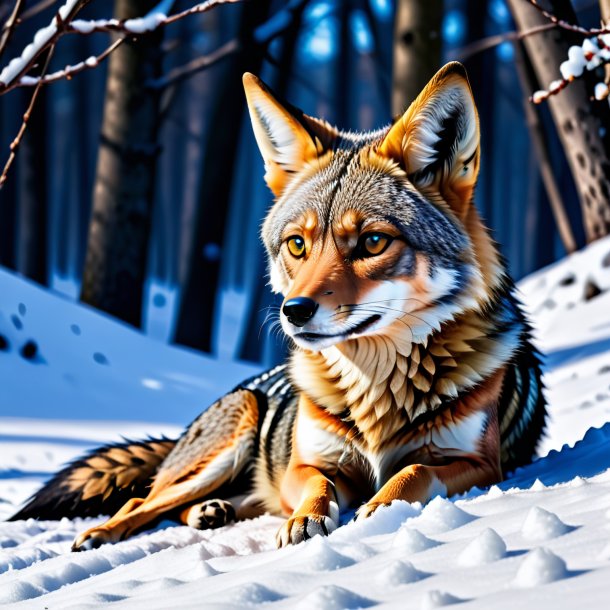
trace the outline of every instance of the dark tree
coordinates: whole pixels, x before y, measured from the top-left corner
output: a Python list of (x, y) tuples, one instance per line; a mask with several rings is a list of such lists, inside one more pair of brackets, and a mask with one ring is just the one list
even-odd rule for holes
[[(547, 101), (578, 191), (587, 241), (591, 242), (610, 233), (610, 161), (607, 148), (602, 134), (600, 117), (592, 105), (585, 80), (577, 80), (564, 90)], [(575, 42), (567, 31), (559, 27), (528, 36), (524, 40), (524, 46), (539, 83), (548, 84), (559, 77), (559, 66), (566, 59), (569, 46)], [(523, 31), (548, 23), (547, 19), (529, 3), (522, 0), (507, 0), (519, 30)], [(575, 16), (569, 2), (552, 0), (548, 4), (552, 13), (561, 18), (575, 23)]]
[[(81, 296), (83, 301), (122, 319), (136, 326), (140, 326), (143, 288), (145, 276), (157, 153), (157, 133), (159, 118), (157, 92), (147, 87), (147, 80), (160, 76), (162, 33), (158, 30), (132, 41), (127, 39), (112, 55), (109, 63), (104, 111), (93, 198), (93, 204)], [(115, 0), (115, 15), (116, 19), (127, 19), (144, 15), (158, 4), (156, 0)]]
[(417, 96), (441, 65), (441, 23), (443, 12), (443, 0), (398, 0), (396, 7), (394, 38), (394, 54), (392, 100), (392, 115), (399, 116)]
[(218, 286), (224, 232), (228, 210), (239, 138), (244, 118), (245, 104), (241, 77), (245, 71), (259, 73), (266, 48), (254, 39), (255, 28), (264, 22), (269, 14), (270, 0), (265, 0), (243, 3), (238, 35), (240, 50), (232, 56), (224, 77), (220, 79), (209, 118), (209, 127), (204, 150), (199, 196), (198, 216), (196, 220), (187, 276), (183, 291), (175, 338), (178, 343), (206, 351), (210, 351), (214, 314), (215, 296)]

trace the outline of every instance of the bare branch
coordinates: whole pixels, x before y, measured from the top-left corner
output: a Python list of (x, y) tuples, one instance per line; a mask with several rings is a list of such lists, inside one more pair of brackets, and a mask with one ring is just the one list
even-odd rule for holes
[[(20, 57), (11, 61), (0, 74), (0, 95), (17, 87), (30, 86), (37, 86), (41, 79), (44, 84), (71, 77), (78, 73), (95, 67), (116, 49), (127, 38), (136, 39), (161, 27), (168, 25), (188, 16), (205, 12), (219, 5), (239, 2), (242, 0), (208, 0), (169, 17), (162, 13), (154, 10), (144, 17), (118, 21), (114, 19), (93, 21), (73, 20), (74, 14), (91, 0), (68, 0), (56, 15), (49, 26), (40, 31), (45, 35), (40, 37), (37, 48), (32, 49), (26, 48)], [(41, 53), (66, 33), (90, 34), (94, 32), (117, 32), (125, 34), (112, 44), (102, 53), (43, 77), (30, 77), (25, 75), (35, 64)], [(60, 13), (67, 5), (75, 7), (64, 18)]]
[(110, 45), (100, 54), (96, 56), (92, 56), (76, 64), (67, 66), (63, 69), (47, 75), (36, 77), (25, 76), (11, 88), (20, 87), (36, 87), (40, 84), (44, 85), (61, 80), (70, 79), (77, 74), (86, 70), (97, 67), (102, 62), (128, 38), (123, 37), (116, 40)]
[(610, 29), (605, 27), (601, 28), (589, 29), (577, 25), (571, 24), (558, 18), (540, 5), (537, 0), (527, 0), (530, 4), (540, 12), (547, 19), (558, 27), (587, 36), (604, 34), (606, 33), (610, 33)]
[(68, 0), (60, 7), (48, 26), (38, 31), (34, 39), (22, 52), (20, 56), (12, 59), (0, 73), (0, 94), (11, 89), (15, 82), (20, 80), (34, 66), (41, 55), (48, 49), (54, 46), (63, 33), (66, 26), (74, 17), (90, 0)]
[(11, 13), (2, 28), (2, 32), (0, 36), (0, 58), (1, 58), (8, 44), (13, 33), (19, 22), (19, 17), (25, 5), (25, 0), (16, 0), (14, 7)]
[(226, 43), (208, 55), (196, 58), (184, 65), (176, 68), (172, 70), (162, 77), (148, 81), (147, 85), (152, 89), (163, 89), (176, 84), (206, 69), (240, 50), (241, 45), (237, 38)]
[(558, 27), (555, 23), (548, 23), (532, 28), (522, 32), (512, 31), (484, 38), (473, 42), (465, 46), (455, 50), (455, 54), (456, 58), (463, 60), (467, 59), (474, 55), (487, 50), (508, 41), (512, 42), (517, 40), (521, 40), (529, 36)]
[(43, 0), (24, 11), (21, 18), (21, 22), (29, 19), (35, 16), (51, 6), (56, 3), (56, 0)]
[[(18, 133), (10, 145), (10, 154), (8, 159), (0, 176), (0, 191), (5, 183), (10, 169), (16, 157), (17, 151), (21, 143), (38, 97), (40, 91), (42, 87), (42, 82), (40, 80), (33, 93), (27, 109), (23, 117), (22, 123)], [(49, 47), (46, 59), (42, 69), (42, 74), (44, 74), (48, 68), (50, 61), (55, 49), (54, 44)]]

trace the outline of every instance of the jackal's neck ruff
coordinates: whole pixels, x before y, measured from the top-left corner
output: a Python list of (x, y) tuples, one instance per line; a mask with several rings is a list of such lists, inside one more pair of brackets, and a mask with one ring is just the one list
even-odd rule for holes
[(477, 214), (473, 200), (480, 159), (478, 115), (463, 66), (453, 63), (440, 70), (406, 111), (390, 128), (363, 134), (344, 133), (277, 101), (261, 82), (251, 75), (245, 76), (246, 92), (256, 138), (265, 161), (267, 183), (277, 198), (263, 225), (263, 237), (269, 256), (272, 288), (286, 297), (280, 315), (283, 330), (297, 345), (291, 364), (292, 383), (315, 404), (350, 424), (358, 440), (374, 451), (397, 440), (401, 430), (454, 404), (511, 362), (521, 347), (527, 349), (527, 326), (512, 293), (512, 285), (494, 243)]
[(374, 451), (389, 443), (408, 425), (443, 408), (447, 408), (483, 380), (507, 364), (520, 346), (524, 330), (524, 321), (512, 296), (510, 282), (503, 272), (495, 246), (473, 211), (471, 222), (472, 238), (477, 241), (487, 256), (478, 266), (479, 273), (474, 274), (469, 294), (479, 297), (469, 301), (470, 307), (418, 342), (414, 342), (409, 328), (401, 321), (396, 322), (379, 335), (361, 337), (318, 351), (298, 350), (293, 353), (291, 366), (293, 383), (319, 405), (353, 425), (361, 442)]

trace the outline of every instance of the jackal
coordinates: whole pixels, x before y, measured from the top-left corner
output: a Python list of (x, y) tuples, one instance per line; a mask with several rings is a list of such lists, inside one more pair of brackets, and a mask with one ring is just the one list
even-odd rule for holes
[(340, 510), (357, 508), (355, 519), (362, 519), (395, 500), (426, 502), (436, 494), (451, 495), (500, 481), (505, 473), (531, 460), (544, 426), (545, 410), (538, 358), (530, 342), (530, 332), (502, 258), (472, 203), (480, 160), (478, 116), (464, 67), (452, 62), (441, 69), (402, 116), (388, 128), (364, 134), (345, 133), (278, 100), (256, 76), (244, 74), (244, 84), (255, 137), (265, 162), (267, 183), (276, 198), (261, 231), (268, 254), (272, 289), (285, 297), (280, 314), (282, 329), (295, 345), (288, 363), (247, 381), (206, 409), (175, 443), (166, 439), (112, 445), (95, 451), (58, 473), (13, 519), (29, 517), (49, 518), (117, 512), (112, 518), (76, 537), (74, 551), (124, 539), (165, 515), (197, 528), (215, 527), (268, 511), (288, 518), (277, 534), (278, 546), (299, 542), (317, 534), (327, 535), (338, 526)]

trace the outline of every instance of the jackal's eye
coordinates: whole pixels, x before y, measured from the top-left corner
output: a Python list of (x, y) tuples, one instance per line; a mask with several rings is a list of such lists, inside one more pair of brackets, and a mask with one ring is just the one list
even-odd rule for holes
[(299, 236), (290, 236), (286, 241), (289, 252), (296, 258), (301, 258), (305, 253), (305, 243), (303, 238)]
[(365, 257), (378, 255), (384, 252), (392, 241), (392, 237), (383, 233), (371, 233), (361, 236), (357, 249), (359, 255)]

